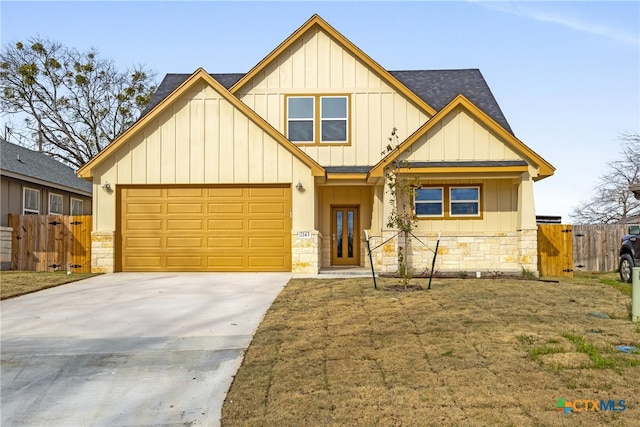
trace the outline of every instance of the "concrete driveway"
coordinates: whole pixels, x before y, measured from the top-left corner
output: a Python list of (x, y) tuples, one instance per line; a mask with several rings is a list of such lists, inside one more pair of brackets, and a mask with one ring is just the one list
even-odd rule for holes
[(266, 311), (291, 277), (291, 273), (118, 273), (104, 275), (1, 302), (1, 426), (147, 426), (174, 425), (219, 426), (222, 404), (245, 351)]

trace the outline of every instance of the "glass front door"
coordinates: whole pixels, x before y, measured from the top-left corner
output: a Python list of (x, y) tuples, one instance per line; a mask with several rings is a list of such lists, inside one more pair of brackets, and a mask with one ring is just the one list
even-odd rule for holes
[(359, 265), (360, 261), (359, 257), (360, 241), (360, 237), (358, 207), (349, 206), (351, 207), (332, 207), (332, 265)]

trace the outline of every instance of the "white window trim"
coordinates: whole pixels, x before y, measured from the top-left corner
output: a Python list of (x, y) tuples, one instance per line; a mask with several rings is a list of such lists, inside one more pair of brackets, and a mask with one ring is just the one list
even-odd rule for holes
[[(41, 194), (40, 190), (32, 188), (27, 187), (23, 187), (23, 214), (40, 214), (41, 198)], [(26, 198), (27, 191), (32, 191), (37, 193), (37, 209), (27, 208), (26, 205), (27, 196)]]
[[(287, 136), (289, 139), (290, 131), (290, 122), (305, 122), (312, 121), (312, 141), (306, 141), (290, 140), (295, 143), (305, 144), (310, 144), (315, 142), (316, 128), (316, 104), (314, 96), (288, 96), (287, 99)], [(293, 118), (289, 116), (290, 111), (290, 99), (312, 99), (312, 116), (305, 118)]]
[[(78, 216), (79, 215), (83, 215), (84, 203), (82, 199), (75, 198), (71, 197), (73, 198), (70, 198), (70, 215)], [(73, 207), (74, 201), (76, 201), (80, 203), (81, 208), (81, 212), (78, 214), (74, 214), (73, 211)]]
[[(414, 198), (414, 208), (417, 217), (422, 218), (443, 218), (445, 213), (445, 187), (430, 186), (422, 188), (425, 190), (428, 189), (439, 189), (441, 192), (441, 196), (442, 198), (438, 201), (416, 201)], [(417, 204), (435, 204), (438, 203), (441, 205), (441, 213), (436, 215), (432, 214), (417, 214), (417, 210), (415, 206)]]
[[(64, 211), (63, 204), (63, 197), (61, 194), (49, 192), (49, 214), (52, 215), (62, 215)], [(55, 197), (59, 197), (60, 199), (60, 204), (59, 204), (61, 211), (59, 212), (53, 212), (52, 209), (53, 204), (51, 199)]]
[[(351, 116), (350, 103), (351, 97), (347, 94), (328, 94), (324, 95), (318, 94), (297, 94), (295, 95), (285, 95), (285, 103), (286, 107), (285, 116), (285, 120), (286, 136), (289, 140), (297, 145), (323, 145), (327, 146), (338, 145), (351, 145), (350, 114)], [(345, 139), (336, 141), (326, 141), (322, 139), (322, 123), (326, 120), (344, 120), (346, 127)], [(346, 117), (322, 117), (322, 98), (341, 98), (345, 100), (346, 106)], [(289, 100), (294, 99), (303, 99), (313, 99), (313, 117), (309, 118), (290, 118)], [(296, 121), (312, 121), (313, 131), (313, 139), (310, 141), (300, 141), (291, 139), (290, 134), (290, 123)]]
[[(481, 217), (481, 205), (480, 201), (481, 195), (481, 191), (480, 186), (475, 185), (458, 185), (449, 187), (449, 216), (453, 218), (458, 217)], [(452, 190), (457, 189), (472, 189), (470, 188), (476, 189), (478, 194), (478, 198), (471, 200), (456, 200), (454, 201), (451, 195)], [(452, 214), (453, 210), (452, 208), (454, 203), (476, 203), (478, 207), (478, 212), (475, 214)]]
[[(319, 119), (320, 133), (320, 143), (325, 144), (344, 144), (348, 142), (349, 138), (349, 97), (344, 95), (324, 95), (320, 97), (320, 113), (318, 119)], [(324, 121), (329, 121), (331, 120), (344, 120), (345, 124), (345, 139), (336, 141), (326, 141), (322, 139), (322, 127)], [(345, 104), (346, 117), (324, 117), (322, 110), (322, 100), (326, 98), (341, 98), (345, 100)]]

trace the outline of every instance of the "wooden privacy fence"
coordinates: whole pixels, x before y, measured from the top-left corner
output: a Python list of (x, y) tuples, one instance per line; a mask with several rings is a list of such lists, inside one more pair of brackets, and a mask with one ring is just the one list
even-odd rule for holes
[(91, 272), (91, 240), (92, 216), (34, 215), (15, 215), (9, 214), (9, 226), (13, 228), (12, 237), (12, 269), (27, 271), (56, 271)]
[(574, 269), (579, 271), (600, 272), (607, 272), (614, 271), (618, 268), (621, 239), (628, 231), (629, 224), (597, 224), (595, 225), (575, 225), (573, 228), (573, 257)]
[(573, 276), (573, 271), (598, 272), (609, 272), (617, 270), (619, 261), (619, 252), (622, 237), (628, 232), (628, 227), (632, 224), (592, 224), (581, 225), (539, 224), (538, 229), (538, 268), (541, 276)]
[(540, 276), (564, 276), (573, 277), (572, 232), (572, 226), (560, 224), (540, 224), (538, 227), (538, 268)]

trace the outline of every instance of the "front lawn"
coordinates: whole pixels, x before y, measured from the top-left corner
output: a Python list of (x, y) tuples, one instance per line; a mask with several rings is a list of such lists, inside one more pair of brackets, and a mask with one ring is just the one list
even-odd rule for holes
[[(592, 275), (563, 280), (558, 283), (515, 279), (434, 279), (431, 291), (397, 292), (373, 288), (371, 279), (292, 279), (268, 311), (253, 340), (223, 406), (222, 426), (420, 426), (463, 425), (468, 426), (631, 425), (640, 418), (640, 355), (618, 351), (616, 345), (639, 346), (640, 328), (630, 321), (631, 297), (606, 283), (607, 275)], [(555, 408), (560, 398), (567, 402), (582, 400), (605, 401), (607, 411), (570, 411), (567, 415)], [(399, 283), (397, 279), (379, 279), (379, 288)], [(616, 402), (616, 410), (611, 410), (609, 399)], [(425, 280), (413, 281), (426, 287)]]
[(5, 299), (14, 297), (57, 286), (95, 276), (98, 273), (75, 273), (67, 274), (67, 272), (42, 272), (20, 271), (2, 271), (0, 274), (0, 298)]

